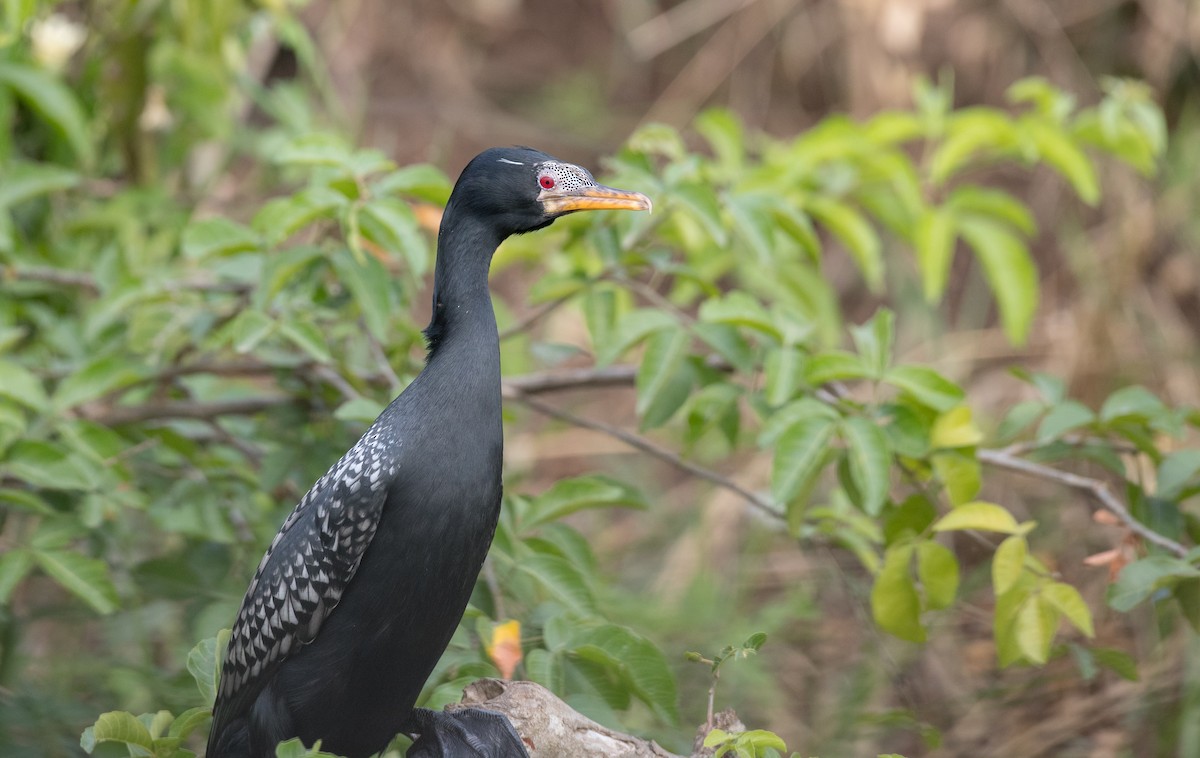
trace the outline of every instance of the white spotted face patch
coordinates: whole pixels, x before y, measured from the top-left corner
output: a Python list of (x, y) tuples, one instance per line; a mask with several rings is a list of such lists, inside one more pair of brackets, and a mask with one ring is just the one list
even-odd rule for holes
[(595, 184), (593, 177), (586, 170), (574, 165), (556, 162), (546, 162), (538, 165), (538, 183), (543, 191), (553, 191), (563, 193), (570, 193)]

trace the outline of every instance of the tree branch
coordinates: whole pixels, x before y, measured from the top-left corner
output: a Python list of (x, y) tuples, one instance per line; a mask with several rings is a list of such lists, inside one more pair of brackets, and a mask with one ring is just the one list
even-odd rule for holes
[(266, 396), (224, 401), (180, 401), (152, 402), (135, 406), (115, 406), (96, 410), (80, 409), (80, 414), (83, 418), (109, 426), (137, 423), (154, 420), (179, 419), (194, 419), (208, 422), (217, 417), (235, 415), (252, 415), (271, 408), (295, 402), (293, 398), (282, 396)]
[(538, 412), (577, 427), (593, 430), (617, 439), (634, 448), (672, 465), (688, 473), (735, 493), (748, 503), (774, 519), (785, 520), (785, 516), (769, 501), (721, 474), (684, 459), (673, 451), (646, 438), (613, 425), (579, 416), (551, 405), (518, 390), (510, 384), (506, 391), (506, 396)]
[(1188, 549), (1181, 544), (1151, 529), (1133, 517), (1126, 507), (1111, 491), (1106, 483), (1098, 479), (1082, 476), (1016, 457), (1007, 449), (979, 449), (976, 456), (980, 461), (989, 465), (1014, 471), (1061, 484), (1090, 494), (1105, 509), (1112, 513), (1129, 529), (1147, 541), (1157, 545), (1180, 557), (1187, 555)]

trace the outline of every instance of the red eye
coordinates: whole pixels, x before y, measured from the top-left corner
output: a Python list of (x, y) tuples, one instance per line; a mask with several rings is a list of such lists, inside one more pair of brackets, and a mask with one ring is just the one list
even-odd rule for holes
[(555, 187), (556, 183), (554, 178), (548, 175), (544, 175), (539, 178), (539, 183), (542, 188), (547, 189), (551, 189)]

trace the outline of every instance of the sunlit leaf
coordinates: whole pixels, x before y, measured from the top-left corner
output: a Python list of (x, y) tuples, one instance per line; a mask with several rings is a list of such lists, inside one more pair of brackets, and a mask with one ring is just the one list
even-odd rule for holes
[(918, 219), (914, 232), (913, 244), (922, 278), (923, 291), (927, 302), (934, 303), (939, 301), (945, 290), (953, 255), (957, 232), (952, 212), (946, 208), (932, 208), (924, 211)]
[(849, 205), (824, 197), (810, 199), (807, 209), (819, 223), (825, 226), (845, 247), (858, 267), (871, 290), (877, 292), (881, 291), (883, 286), (884, 265), (881, 242), (878, 234), (865, 217)]
[(1006, 336), (1015, 343), (1022, 344), (1027, 337), (1037, 305), (1039, 293), (1037, 271), (1027, 245), (1004, 225), (995, 221), (972, 215), (965, 215), (957, 220), (960, 231), (980, 262), (991, 290), (997, 301)]
[(1071, 624), (1088, 637), (1095, 636), (1091, 612), (1079, 592), (1071, 585), (1060, 582), (1050, 582), (1042, 587), (1041, 592), (1042, 598), (1061, 613)]
[(959, 564), (952, 551), (937, 542), (926, 540), (917, 544), (917, 570), (928, 608), (933, 610), (947, 608), (952, 604), (956, 596), (959, 583)]
[(1020, 535), (1011, 535), (1002, 541), (995, 551), (992, 561), (992, 579), (994, 590), (997, 596), (1002, 595), (1014, 586), (1024, 570), (1027, 553), (1027, 543), (1025, 537)]
[(980, 501), (976, 501), (957, 506), (933, 525), (934, 531), (978, 530), (1012, 534), (1017, 532), (1019, 527), (1015, 519), (1007, 509), (995, 504)]
[(871, 606), (874, 619), (881, 628), (902, 639), (914, 642), (924, 642), (926, 635), (920, 620), (920, 603), (910, 570), (910, 563), (915, 548), (910, 544), (888, 548), (883, 566), (877, 576), (871, 592)]

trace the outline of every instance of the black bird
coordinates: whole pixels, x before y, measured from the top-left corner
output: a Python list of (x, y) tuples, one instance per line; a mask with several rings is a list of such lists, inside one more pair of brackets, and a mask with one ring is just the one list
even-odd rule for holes
[(474, 736), (475, 722), (445, 725), (449, 715), (412, 707), (461, 618), (493, 537), (501, 501), (502, 436), (499, 337), (487, 286), (492, 253), (507, 236), (544, 228), (566, 212), (595, 209), (651, 210), (651, 201), (642, 194), (597, 185), (589, 171), (529, 148), (494, 148), (477, 155), (464, 169), (451, 194), (439, 230), (432, 320), (426, 331), (430, 351), (425, 368), (297, 504), (266, 551), (241, 605), (224, 660), (208, 745), (208, 758), (274, 757), (277, 742), (299, 736), (308, 745), (321, 738), (322, 749), (353, 758), (379, 752), (399, 733), (446, 729), (451, 737), (425, 749), (437, 756), (449, 744), (467, 744), (473, 749), (455, 755), (485, 755), (487, 739)]

